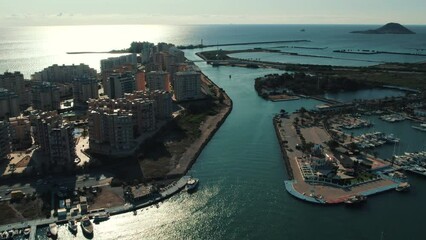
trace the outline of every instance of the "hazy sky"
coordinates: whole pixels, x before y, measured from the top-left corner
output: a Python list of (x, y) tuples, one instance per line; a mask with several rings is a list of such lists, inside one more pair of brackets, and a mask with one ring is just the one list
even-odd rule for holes
[(58, 25), (81, 24), (227, 24), (231, 23), (236, 24), (240, 23), (245, 24), (299, 24), (316, 23), (321, 24), (328, 23), (351, 24), (381, 24), (389, 22), (398, 22), (404, 24), (426, 24), (426, 0), (152, 0), (148, 1), (144, 0), (0, 0), (0, 25)]

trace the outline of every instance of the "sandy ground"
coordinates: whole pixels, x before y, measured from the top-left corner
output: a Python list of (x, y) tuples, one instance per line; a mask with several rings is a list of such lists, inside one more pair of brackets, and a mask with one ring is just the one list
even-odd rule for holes
[(94, 199), (94, 203), (90, 205), (89, 206), (89, 210), (92, 210), (102, 208), (109, 208), (111, 207), (123, 205), (125, 203), (124, 199), (114, 192), (112, 191), (110, 187), (103, 187), (100, 193), (98, 193), (96, 197)]

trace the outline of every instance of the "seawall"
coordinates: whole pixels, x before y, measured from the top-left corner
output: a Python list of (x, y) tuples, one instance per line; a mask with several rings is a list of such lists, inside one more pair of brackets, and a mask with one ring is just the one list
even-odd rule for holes
[(293, 172), (285, 147), (285, 146), (283, 143), (283, 139), (281, 138), (279, 129), (277, 125), (278, 123), (275, 119), (274, 117), (273, 119), (273, 123), (275, 131), (278, 141), (278, 143), (280, 146), (281, 151), (283, 160), (285, 164), (289, 180), (293, 180), (294, 179)]

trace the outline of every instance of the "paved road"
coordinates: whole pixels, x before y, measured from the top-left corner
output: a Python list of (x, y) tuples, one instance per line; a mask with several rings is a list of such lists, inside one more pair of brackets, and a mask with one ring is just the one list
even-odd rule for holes
[(27, 194), (31, 194), (35, 192), (40, 193), (50, 191), (54, 187), (64, 186), (71, 189), (78, 188), (101, 185), (105, 182), (104, 180), (106, 177), (100, 174), (94, 175), (85, 174), (81, 175), (69, 177), (53, 177), (41, 178), (37, 180), (29, 181), (31, 180), (23, 180), (27, 182), (18, 183), (16, 180), (15, 183), (11, 181), (4, 183), (0, 186), (0, 196), (4, 200), (10, 199), (10, 190), (20, 190)]

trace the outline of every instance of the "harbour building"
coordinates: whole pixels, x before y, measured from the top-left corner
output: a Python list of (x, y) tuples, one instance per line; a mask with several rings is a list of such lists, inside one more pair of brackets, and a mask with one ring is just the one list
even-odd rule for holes
[(34, 108), (43, 111), (49, 111), (56, 110), (60, 109), (60, 89), (56, 84), (49, 82), (38, 82), (32, 86), (31, 93), (32, 104)]
[(19, 115), (20, 114), (19, 103), (19, 98), (17, 94), (12, 91), (2, 88), (0, 88), (0, 119), (7, 119), (10, 117), (14, 117)]
[(187, 71), (183, 72), (176, 72), (173, 83), (174, 96), (176, 101), (185, 101), (199, 99), (203, 97), (201, 90), (201, 75), (199, 72), (191, 71)]
[(82, 77), (74, 79), (73, 84), (73, 92), (74, 106), (87, 106), (87, 102), (90, 98), (95, 99), (99, 97), (98, 90), (98, 83), (96, 78)]

